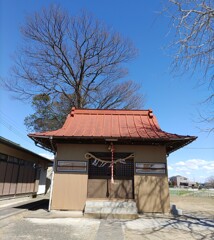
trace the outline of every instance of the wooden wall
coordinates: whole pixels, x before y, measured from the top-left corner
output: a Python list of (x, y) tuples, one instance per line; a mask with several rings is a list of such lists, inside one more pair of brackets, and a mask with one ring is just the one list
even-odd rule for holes
[(43, 168), (46, 165), (40, 158), (30, 154), (30, 153), (19, 150), (4, 144), (0, 142), (0, 197), (8, 196), (12, 196), (20, 194), (29, 194), (36, 193), (38, 189), (39, 180), (40, 174), (40, 169), (33, 167), (34, 163), (38, 164), (38, 163), (42, 165)]
[[(100, 189), (102, 184), (106, 185), (105, 181), (100, 181), (98, 185), (96, 180), (89, 182), (87, 174), (60, 173), (55, 172), (55, 175), (53, 185), (53, 191), (51, 209), (74, 210), (83, 210), (87, 196), (88, 190), (97, 196), (101, 196), (105, 195), (105, 190), (103, 193), (103, 189)], [(167, 212), (169, 208), (169, 194), (167, 174), (158, 176), (142, 176), (134, 175), (134, 196), (140, 212)], [(143, 146), (139, 145), (135, 146), (129, 145), (124, 146), (120, 145), (115, 145), (115, 151), (122, 152), (134, 152), (134, 161), (137, 162), (166, 163), (166, 152), (164, 146)], [(77, 144), (58, 144), (57, 147), (58, 151), (56, 160), (72, 160), (81, 161), (85, 160), (85, 153), (90, 152), (108, 152), (109, 145)], [(92, 192), (98, 188), (97, 193)]]
[(66, 174), (62, 173), (64, 174), (55, 174), (54, 179), (54, 185), (52, 199), (52, 209), (61, 210), (83, 210), (84, 208), (87, 196), (87, 183), (88, 177), (87, 175), (71, 174)]
[(133, 181), (131, 180), (114, 180), (114, 184), (111, 184), (111, 180), (109, 179), (88, 179), (88, 183), (87, 196), (89, 198), (107, 198), (107, 197), (111, 199), (113, 198), (122, 199), (133, 199)]
[(16, 195), (19, 194), (34, 193), (37, 191), (38, 183), (39, 182), (35, 180), (38, 180), (39, 176), (38, 172), (35, 168), (34, 169), (32, 164), (26, 164), (26, 160), (24, 163), (18, 163), (20, 162), (14, 163), (12, 162), (0, 161), (0, 196)]
[(143, 176), (135, 175), (134, 181), (135, 189), (135, 198), (139, 212), (144, 213), (168, 213), (170, 210), (168, 182), (168, 178), (165, 176)]

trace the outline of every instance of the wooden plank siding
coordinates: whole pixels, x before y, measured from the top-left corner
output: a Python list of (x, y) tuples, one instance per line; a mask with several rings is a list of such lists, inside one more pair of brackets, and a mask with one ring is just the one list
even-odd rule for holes
[(0, 160), (0, 197), (4, 196), (8, 196), (20, 194), (25, 194), (34, 193), (36, 192), (38, 188), (39, 178), (39, 170), (34, 168), (33, 167), (33, 163), (24, 161), (9, 162)]

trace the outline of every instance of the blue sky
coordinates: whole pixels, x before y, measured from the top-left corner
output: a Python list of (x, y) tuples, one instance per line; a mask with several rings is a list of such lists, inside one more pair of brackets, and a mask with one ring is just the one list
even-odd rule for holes
[[(129, 74), (128, 78), (136, 81), (142, 86), (141, 91), (146, 97), (144, 109), (152, 109), (157, 118), (162, 129), (169, 132), (184, 135), (189, 135), (198, 136), (198, 139), (193, 143), (171, 154), (168, 159), (169, 176), (180, 174), (197, 181), (203, 181), (208, 177), (214, 174), (214, 133), (206, 133), (200, 130), (209, 126), (201, 124), (198, 112), (206, 112), (208, 106), (200, 103), (208, 96), (208, 91), (205, 85), (199, 87), (197, 80), (197, 74), (192, 77), (188, 74), (177, 77), (173, 77), (170, 71), (170, 64), (172, 60), (168, 53), (164, 49), (172, 39), (172, 30), (170, 30), (168, 19), (158, 13), (161, 9), (161, 1), (154, 0), (150, 1), (145, 1), (137, 0), (133, 1), (111, 0), (106, 1), (90, 0), (50, 1), (34, 0), (0, 0), (0, 77), (8, 77), (13, 61), (13, 56), (16, 49), (21, 42), (21, 37), (19, 31), (20, 26), (25, 22), (25, 16), (52, 3), (60, 4), (64, 8), (72, 14), (76, 14), (82, 9), (88, 10), (95, 15), (98, 19), (102, 20), (110, 26), (132, 40), (139, 51), (138, 57), (129, 64)], [(35, 147), (34, 143), (27, 137), (27, 132), (23, 123), (26, 116), (32, 113), (30, 99), (28, 103), (23, 103), (11, 97), (11, 93), (7, 92), (1, 88), (0, 97), (0, 135), (20, 144), (24, 147), (40, 154), (48, 155), (42, 149)]]

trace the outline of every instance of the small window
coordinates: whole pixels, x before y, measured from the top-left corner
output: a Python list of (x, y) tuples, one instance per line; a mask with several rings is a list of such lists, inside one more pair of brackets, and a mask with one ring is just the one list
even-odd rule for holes
[(71, 172), (82, 173), (86, 173), (87, 171), (87, 162), (85, 161), (81, 161), (65, 160), (59, 160), (58, 159), (56, 168), (57, 172)]
[(19, 159), (15, 157), (11, 156), (9, 156), (8, 161), (10, 163), (20, 164), (19, 163)]
[(19, 159), (19, 163), (20, 165), (24, 165), (24, 160)]
[(145, 174), (166, 174), (166, 164), (164, 163), (136, 163), (135, 166), (135, 170), (136, 174), (140, 174), (138, 175)]
[(7, 161), (8, 157), (8, 155), (1, 153), (0, 154), (0, 161)]

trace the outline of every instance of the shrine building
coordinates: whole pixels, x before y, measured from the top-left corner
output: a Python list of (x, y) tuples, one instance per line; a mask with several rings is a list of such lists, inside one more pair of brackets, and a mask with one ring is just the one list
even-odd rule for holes
[(36, 144), (55, 153), (54, 170), (52, 181), (50, 201), (50, 210), (73, 210), (84, 211), (85, 205), (87, 200), (108, 200), (112, 201), (119, 200), (130, 200), (135, 202), (139, 213), (166, 213), (170, 210), (167, 164), (167, 156), (171, 153), (194, 141), (197, 137), (169, 133), (162, 130), (159, 126), (156, 118), (151, 110), (102, 110), (80, 109), (72, 108), (71, 112), (68, 116), (62, 128), (57, 130), (40, 133), (33, 133), (28, 135)]

